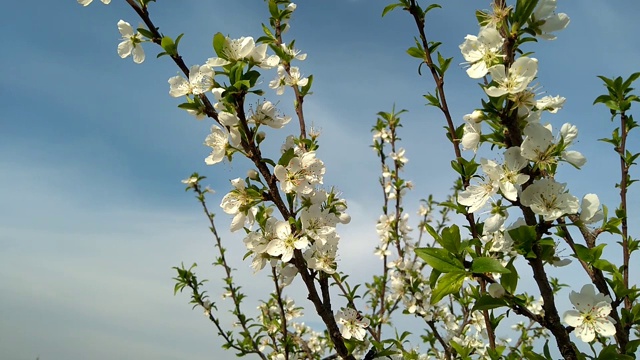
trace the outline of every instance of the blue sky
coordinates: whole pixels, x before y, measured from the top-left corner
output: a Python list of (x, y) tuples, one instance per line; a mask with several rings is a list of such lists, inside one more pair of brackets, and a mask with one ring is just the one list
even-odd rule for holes
[[(158, 49), (146, 43), (147, 60), (141, 65), (117, 57), (117, 21), (139, 22), (123, 0), (115, 0), (107, 7), (97, 0), (86, 9), (73, 1), (41, 1), (6, 3), (0, 29), (5, 36), (0, 64), (0, 167), (0, 269), (3, 294), (0, 298), (0, 352), (3, 358), (20, 360), (129, 359), (210, 359), (221, 351), (214, 329), (198, 311), (191, 311), (186, 294), (173, 297), (172, 265), (198, 263), (203, 276), (215, 279), (220, 273), (210, 267), (214, 255), (204, 218), (192, 196), (184, 192), (180, 181), (195, 170), (209, 177), (209, 183), (218, 193), (210, 199), (214, 208), (229, 187), (228, 180), (246, 174), (246, 163), (205, 167), (203, 160), (209, 153), (202, 143), (211, 123), (197, 121), (176, 107), (178, 100), (169, 97), (167, 79), (178, 71), (168, 58), (154, 59)], [(447, 193), (454, 175), (449, 171), (450, 147), (443, 135), (443, 121), (437, 112), (425, 107), (421, 95), (434, 88), (428, 78), (417, 77), (417, 63), (404, 52), (413, 43), (414, 27), (406, 13), (394, 12), (383, 19), (379, 16), (387, 1), (328, 0), (316, 1), (300, 0), (287, 39), (295, 38), (297, 47), (310, 55), (299, 65), (304, 74), (315, 74), (314, 93), (305, 103), (308, 121), (323, 131), (319, 155), (327, 166), (325, 184), (337, 186), (349, 202), (353, 223), (341, 230), (341, 268), (361, 279), (378, 264), (372, 252), (377, 239), (373, 226), (380, 212), (376, 157), (370, 149), (370, 130), (378, 111), (390, 111), (393, 104), (407, 110), (401, 135), (410, 160), (405, 176), (417, 185), (407, 207), (415, 210), (418, 200), (432, 193), (441, 200)], [(594, 140), (609, 135), (613, 127), (603, 106), (591, 107), (592, 100), (604, 90), (595, 75), (626, 76), (640, 69), (640, 52), (635, 35), (640, 3), (634, 0), (561, 2), (558, 10), (571, 16), (571, 25), (554, 41), (531, 46), (540, 62), (539, 82), (549, 95), (564, 95), (568, 100), (564, 110), (546, 120), (558, 127), (565, 122), (575, 123), (581, 131), (576, 148), (589, 159), (581, 173), (567, 166), (560, 174), (577, 197), (594, 191), (613, 207), (616, 193), (609, 174), (616, 173), (616, 159), (609, 147)], [(166, 35), (185, 33), (180, 49), (187, 64), (200, 64), (213, 55), (210, 38), (218, 31), (233, 37), (260, 36), (260, 25), (269, 15), (262, 0), (228, 1), (159, 1), (151, 6), (152, 18)], [(465, 35), (478, 33), (472, 10), (488, 6), (488, 1), (451, 0), (427, 19), (430, 38), (444, 43), (440, 50), (457, 64), (463, 61), (458, 48)], [(457, 121), (478, 106), (481, 91), (460, 66), (452, 65), (446, 83), (451, 108)], [(264, 293), (270, 288), (255, 281), (242, 258), (241, 238), (223, 233), (241, 280), (253, 282), (249, 294)], [(280, 99), (268, 91), (268, 97), (290, 112), (291, 100), (288, 93)], [(220, 281), (211, 281), (209, 291), (216, 299)], [(630, 208), (639, 208), (637, 192), (631, 192)], [(217, 226), (226, 230), (229, 219), (222, 213)], [(249, 313), (255, 309), (254, 299), (245, 307)], [(313, 316), (307, 316), (307, 323), (318, 324)], [(236, 358), (231, 352), (218, 358)], [(266, 73), (265, 83), (275, 74)]]

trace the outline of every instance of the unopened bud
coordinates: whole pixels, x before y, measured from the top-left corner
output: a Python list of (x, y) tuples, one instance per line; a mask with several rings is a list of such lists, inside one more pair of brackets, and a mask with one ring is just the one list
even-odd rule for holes
[(482, 121), (485, 117), (484, 113), (482, 111), (478, 110), (474, 110), (471, 114), (464, 115), (463, 118), (463, 119), (471, 122), (478, 123)]
[(247, 177), (250, 179), (254, 180), (258, 180), (259, 179), (257, 170), (251, 169), (247, 171)]
[(498, 283), (493, 283), (489, 285), (487, 290), (488, 290), (490, 296), (494, 298), (502, 298), (505, 294), (506, 292), (502, 285)]

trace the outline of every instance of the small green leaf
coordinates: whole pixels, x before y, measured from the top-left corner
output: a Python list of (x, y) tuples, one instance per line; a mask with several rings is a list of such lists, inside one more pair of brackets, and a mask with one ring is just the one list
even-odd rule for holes
[(420, 49), (416, 47), (412, 47), (407, 50), (407, 54), (408, 54), (413, 57), (423, 60), (425, 59), (425, 54), (424, 50)]
[(226, 39), (224, 35), (219, 32), (214, 35), (212, 43), (213, 45), (214, 50), (217, 56), (221, 58), (226, 58), (223, 51), (226, 44)]
[(392, 4), (388, 5), (383, 9), (382, 16), (383, 17), (388, 13), (398, 7), (404, 5), (401, 3), (394, 3), (396, 4)]

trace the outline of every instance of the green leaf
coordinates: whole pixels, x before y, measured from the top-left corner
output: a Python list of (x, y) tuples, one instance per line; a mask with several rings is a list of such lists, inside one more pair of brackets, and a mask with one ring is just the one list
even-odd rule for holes
[(426, 230), (433, 238), (435, 240), (439, 243), (441, 242), (440, 236), (432, 226), (427, 223), (425, 223), (424, 226)]
[(443, 228), (440, 239), (436, 239), (442, 247), (455, 255), (459, 255), (461, 251), (461, 240), (460, 233), (459, 229), (457, 225), (451, 225), (453, 226)]
[(494, 298), (489, 295), (484, 295), (476, 300), (474, 305), (471, 311), (482, 310), (489, 310), (505, 306), (508, 306), (508, 302), (503, 298)]
[(424, 9), (424, 14), (426, 14), (430, 11), (434, 9), (438, 9), (442, 8), (442, 6), (438, 4), (434, 3), (432, 4), (431, 4)]
[(401, 3), (394, 3), (396, 4), (392, 4), (388, 5), (383, 9), (382, 16), (383, 17), (388, 13), (398, 7), (404, 5)]
[(512, 294), (516, 292), (519, 276), (513, 264), (515, 258), (511, 258), (513, 259), (508, 263), (506, 267), (511, 272), (501, 275), (500, 282), (507, 292)]
[(443, 275), (439, 280), (435, 288), (432, 290), (431, 303), (435, 304), (447, 295), (459, 292), (462, 287), (467, 275), (466, 273), (455, 272), (451, 272)]
[(153, 39), (154, 37), (153, 33), (147, 29), (142, 27), (141, 27), (136, 30), (140, 33), (140, 34), (149, 39)]
[(308, 77), (308, 81), (306, 85), (302, 87), (301, 91), (301, 95), (304, 96), (305, 96), (309, 93), (311, 86), (313, 82), (313, 75), (309, 75)]
[(269, 5), (268, 3), (269, 11), (270, 13), (273, 18), (278, 18), (279, 16), (279, 10), (276, 1), (272, 0), (269, 0)]
[(537, 6), (538, 0), (517, 0), (516, 7), (514, 13), (515, 21), (520, 24), (524, 24), (528, 21), (536, 6)]
[(425, 54), (424, 50), (420, 49), (416, 47), (412, 47), (407, 50), (407, 54), (408, 54), (413, 57), (423, 60), (425, 59)]
[(161, 46), (166, 52), (168, 55), (173, 56), (177, 54), (177, 46), (171, 38), (167, 36), (164, 36), (161, 41)]
[(494, 273), (507, 274), (511, 272), (511, 271), (502, 265), (499, 260), (493, 258), (487, 257), (478, 257), (472, 260), (471, 271), (475, 273)]
[(223, 51), (226, 44), (226, 39), (224, 35), (219, 32), (214, 35), (212, 43), (213, 45), (214, 50), (217, 56), (221, 58), (226, 58)]
[(594, 259), (592, 254), (589, 249), (585, 246), (580, 244), (575, 244), (574, 247), (576, 254), (577, 258), (586, 262), (589, 263), (593, 262), (596, 259)]
[(447, 250), (438, 248), (416, 248), (415, 253), (431, 267), (443, 273), (447, 273), (461, 271), (466, 271), (461, 261), (453, 257)]
[(288, 149), (281, 157), (278, 162), (278, 164), (286, 167), (289, 163), (292, 158), (295, 157), (294, 149), (292, 148), (290, 149)]
[(532, 250), (533, 243), (536, 239), (537, 235), (535, 226), (522, 226), (508, 231), (509, 235), (510, 235), (514, 242), (514, 246), (518, 253), (525, 256), (525, 258), (534, 258), (536, 257)]
[(635, 357), (618, 353), (617, 348), (615, 345), (610, 345), (604, 348), (603, 348), (599, 355), (596, 359), (599, 360), (631, 360), (635, 359)]

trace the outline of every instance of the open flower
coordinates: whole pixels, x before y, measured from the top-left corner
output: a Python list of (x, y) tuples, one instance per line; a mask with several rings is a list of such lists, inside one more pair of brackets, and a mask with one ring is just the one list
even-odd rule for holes
[(134, 31), (131, 25), (127, 22), (120, 20), (117, 24), (119, 31), (122, 36), (122, 42), (118, 46), (117, 50), (120, 57), (123, 58), (133, 55), (133, 61), (138, 64), (143, 62), (145, 58), (145, 54), (143, 49), (141, 45), (142, 39), (141, 34)]
[(467, 35), (464, 42), (459, 47), (463, 56), (470, 66), (466, 71), (471, 78), (478, 79), (484, 77), (487, 73), (489, 68), (497, 63), (501, 56), (500, 53), (504, 40), (497, 30), (491, 27), (486, 27), (481, 29), (477, 37), (473, 35)]
[(564, 191), (567, 184), (559, 183), (552, 179), (544, 178), (536, 181), (522, 192), (520, 200), (522, 205), (529, 206), (534, 213), (538, 215), (543, 216), (545, 221), (553, 221), (565, 214), (573, 214), (577, 213), (580, 207), (578, 198)]
[(341, 334), (345, 339), (349, 339), (352, 337), (358, 340), (362, 341), (366, 333), (365, 329), (369, 326), (370, 322), (368, 318), (363, 318), (357, 311), (351, 308), (347, 308), (338, 312), (335, 316), (336, 322), (342, 326), (340, 330)]
[(575, 333), (578, 338), (585, 342), (590, 342), (595, 339), (595, 333), (605, 336), (611, 336), (615, 334), (616, 330), (614, 325), (615, 320), (608, 316), (612, 309), (610, 304), (612, 300), (609, 296), (601, 293), (596, 294), (593, 284), (588, 284), (583, 286), (579, 294), (573, 290), (569, 297), (576, 310), (567, 310), (563, 315), (564, 322), (571, 326), (575, 327)]
[(274, 225), (274, 234), (275, 236), (266, 247), (266, 252), (272, 256), (282, 256), (281, 260), (285, 263), (291, 260), (296, 249), (303, 250), (310, 244), (306, 236), (299, 236), (291, 232), (291, 225), (285, 221), (280, 221)]
[(228, 142), (228, 137), (229, 135), (227, 131), (215, 125), (211, 129), (211, 133), (206, 137), (204, 144), (212, 148), (211, 154), (204, 160), (207, 165), (213, 165), (222, 161), (226, 153), (226, 149)]
[(180, 76), (175, 76), (169, 79), (168, 81), (170, 85), (170, 95), (173, 97), (178, 97), (190, 94), (198, 95), (209, 91), (213, 89), (215, 85), (214, 78), (214, 74), (213, 69), (207, 66), (193, 65), (189, 70), (189, 81)]
[(525, 57), (520, 57), (507, 69), (503, 64), (495, 65), (489, 69), (492, 79), (497, 85), (486, 88), (485, 91), (490, 97), (499, 97), (506, 94), (515, 94), (525, 90), (529, 84), (535, 77), (537, 73), (537, 59)]
[(209, 58), (206, 65), (210, 67), (216, 67), (225, 66), (240, 60), (248, 60), (262, 68), (268, 69), (278, 65), (280, 58), (274, 55), (268, 57), (266, 56), (267, 44), (263, 44), (256, 46), (254, 39), (251, 37), (242, 37), (238, 39), (233, 39), (226, 37), (222, 47), (221, 53), (218, 53), (219, 57)]
[(550, 33), (565, 29), (568, 25), (570, 21), (569, 17), (564, 13), (555, 14), (557, 0), (540, 0), (538, 3), (532, 15), (534, 23), (542, 21), (542, 24), (538, 26), (537, 36), (543, 39), (550, 40), (555, 40), (556, 36)]
[(259, 124), (263, 124), (275, 129), (279, 129), (291, 121), (291, 116), (278, 116), (276, 107), (269, 101), (265, 101), (265, 102), (258, 104), (255, 113), (247, 119), (251, 123)]
[(230, 182), (236, 188), (223, 197), (220, 206), (226, 214), (234, 215), (230, 228), (231, 232), (239, 230), (247, 223), (253, 223), (254, 219), (254, 211), (249, 207), (254, 200), (254, 198), (248, 193), (245, 181), (238, 177)]
[(315, 152), (311, 151), (292, 158), (286, 167), (277, 164), (273, 172), (281, 184), (281, 189), (286, 193), (296, 192), (300, 194), (308, 194), (312, 192), (314, 184), (322, 184), (323, 178), (325, 171), (324, 163), (315, 157)]

